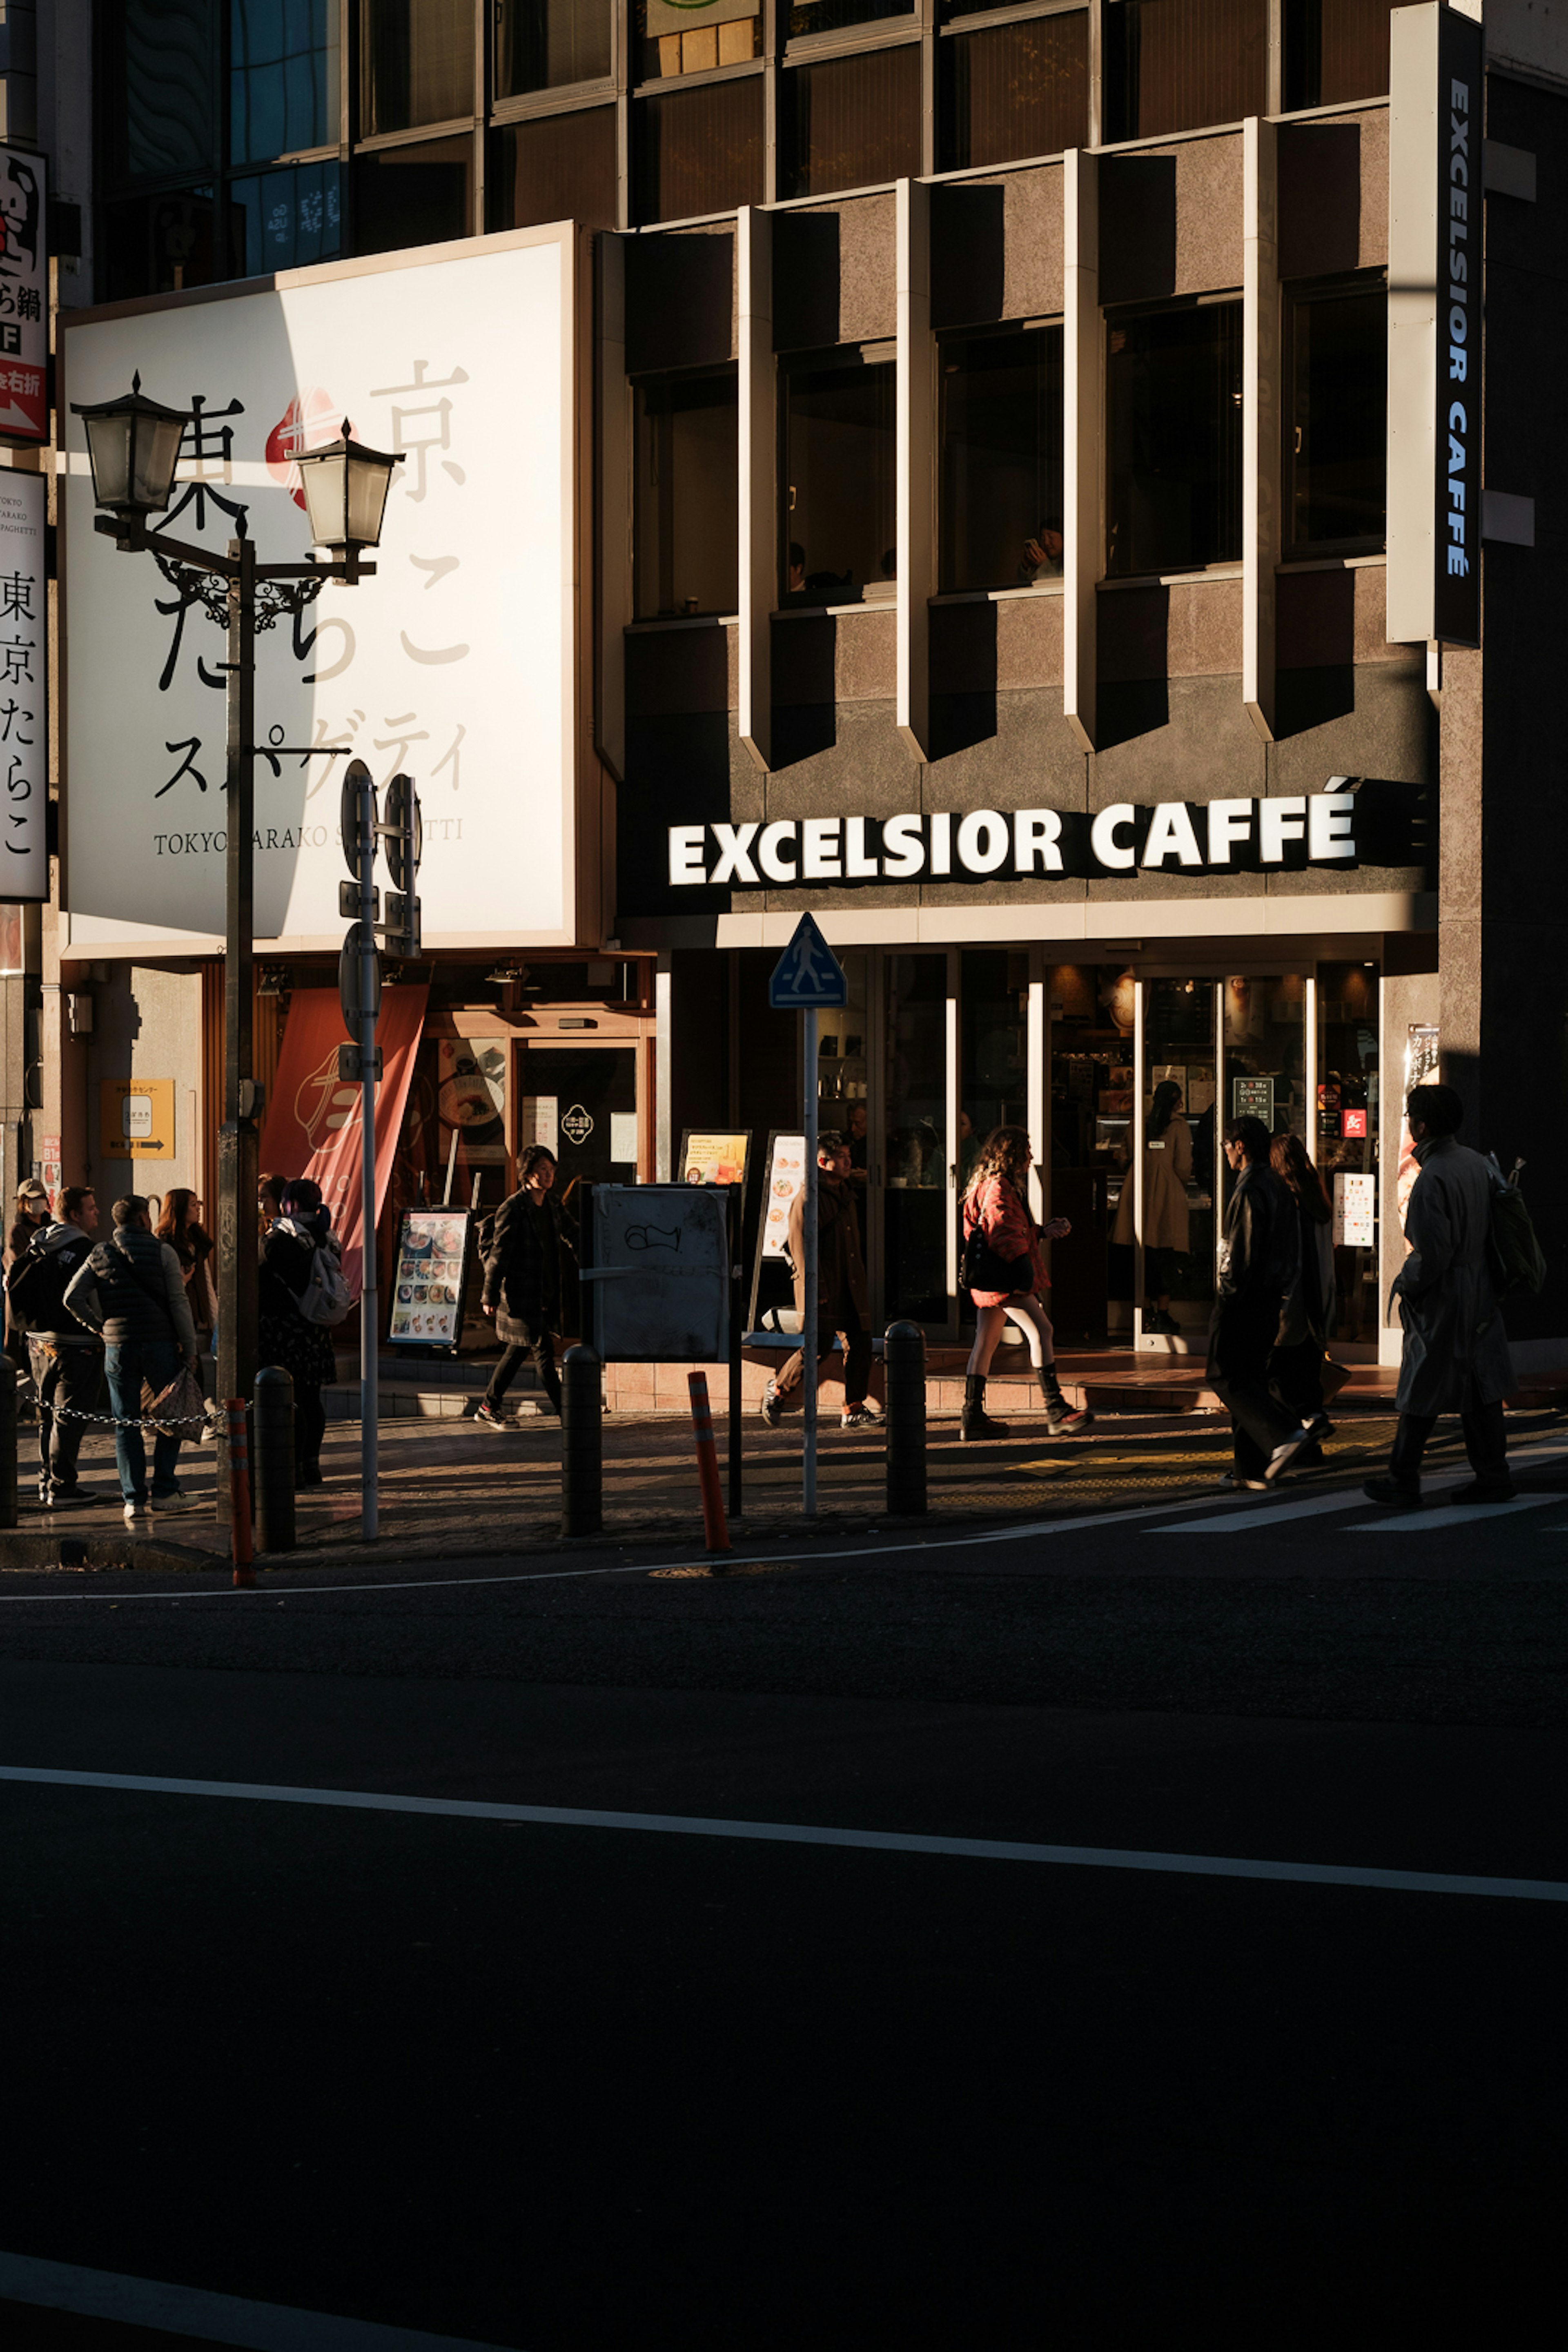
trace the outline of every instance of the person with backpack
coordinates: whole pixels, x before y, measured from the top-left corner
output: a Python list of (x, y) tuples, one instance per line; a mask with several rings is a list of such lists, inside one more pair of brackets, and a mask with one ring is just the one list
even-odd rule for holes
[(1463, 1505), (1509, 1501), (1516, 1493), (1508, 1468), (1503, 1399), (1515, 1384), (1489, 1249), (1496, 1177), (1489, 1160), (1457, 1141), (1464, 1108), (1455, 1088), (1436, 1083), (1415, 1087), (1406, 1101), (1406, 1120), (1418, 1171), (1405, 1210), (1405, 1237), (1410, 1251), (1394, 1284), (1405, 1332), (1396, 1401), (1399, 1418), (1386, 1475), (1366, 1481), (1363, 1491), (1376, 1504), (1415, 1508), (1421, 1502), (1420, 1466), (1425, 1448), (1438, 1414), (1458, 1412), (1473, 1477), (1450, 1498)]
[(545, 1145), (534, 1144), (524, 1149), (519, 1162), (520, 1188), (498, 1208), (483, 1254), (482, 1312), (495, 1320), (505, 1349), (474, 1416), (479, 1426), (500, 1431), (508, 1425), (500, 1409), (513, 1378), (531, 1360), (552, 1411), (560, 1416), (561, 1392), (552, 1337), (563, 1320), (563, 1254), (576, 1252), (576, 1223), (553, 1194), (557, 1160)]
[(328, 1210), (317, 1183), (302, 1177), (284, 1185), (278, 1213), (261, 1244), (258, 1296), (258, 1353), (261, 1363), (288, 1370), (294, 1383), (295, 1486), (312, 1487), (323, 1484), (320, 1457), (326, 1425), (321, 1387), (334, 1378), (337, 1366), (330, 1331), (348, 1314), (352, 1303)]
[(1025, 1333), (1052, 1435), (1083, 1433), (1094, 1421), (1090, 1410), (1070, 1408), (1062, 1392), (1055, 1362), (1053, 1328), (1043, 1300), (1051, 1285), (1039, 1246), (1040, 1239), (1066, 1238), (1072, 1229), (1067, 1218), (1056, 1218), (1038, 1229), (1028, 1209), (1025, 1193), (1033, 1156), (1028, 1136), (1021, 1127), (1003, 1126), (993, 1130), (981, 1148), (963, 1202), (964, 1250), (960, 1277), (976, 1307), (976, 1334), (966, 1369), (961, 1434), (963, 1441), (1005, 1436), (1008, 1426), (984, 1413), (985, 1380), (1005, 1322), (1010, 1319)]
[(26, 1337), (29, 1367), (38, 1399), (39, 1501), (45, 1510), (101, 1502), (102, 1496), (79, 1483), (78, 1456), (84, 1427), (81, 1416), (96, 1410), (102, 1379), (104, 1349), (65, 1307), (66, 1292), (73, 1276), (89, 1255), (100, 1216), (92, 1189), (72, 1186), (59, 1194), (58, 1220), (34, 1231), (29, 1245), (11, 1265), (5, 1281), (12, 1326)]
[(106, 1369), (112, 1412), (116, 1417), (115, 1445), (126, 1524), (145, 1527), (153, 1512), (178, 1512), (196, 1507), (175, 1478), (181, 1437), (163, 1430), (156, 1434), (150, 1492), (142, 1423), (143, 1382), (156, 1398), (171, 1386), (184, 1363), (195, 1371), (196, 1339), (180, 1263), (174, 1251), (153, 1235), (147, 1199), (132, 1194), (113, 1204), (114, 1232), (107, 1242), (93, 1247), (65, 1288), (64, 1308), (106, 1342)]

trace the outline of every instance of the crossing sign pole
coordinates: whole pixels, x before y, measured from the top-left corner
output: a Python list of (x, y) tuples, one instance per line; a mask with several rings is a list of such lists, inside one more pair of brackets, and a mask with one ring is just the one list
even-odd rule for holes
[(804, 1307), (801, 1339), (804, 1375), (803, 1516), (814, 1517), (816, 1507), (817, 1362), (819, 1340), (818, 1263), (818, 1013), (821, 1009), (843, 1009), (848, 1002), (847, 978), (811, 915), (805, 914), (772, 977), (769, 1000), (773, 1009), (803, 1013), (803, 1097), (805, 1160), (802, 1278)]

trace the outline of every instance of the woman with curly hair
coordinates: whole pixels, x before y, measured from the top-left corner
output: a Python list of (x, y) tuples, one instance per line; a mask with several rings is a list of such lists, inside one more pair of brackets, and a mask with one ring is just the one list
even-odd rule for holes
[(1005, 1435), (1006, 1428), (984, 1413), (985, 1379), (1005, 1320), (1011, 1319), (1024, 1331), (1045, 1403), (1050, 1434), (1080, 1433), (1093, 1422), (1090, 1412), (1070, 1410), (1061, 1391), (1055, 1365), (1052, 1327), (1042, 1299), (1050, 1284), (1039, 1246), (1042, 1238), (1065, 1238), (1072, 1228), (1066, 1218), (1055, 1218), (1040, 1230), (1026, 1205), (1026, 1183), (1033, 1155), (1026, 1133), (1017, 1127), (1003, 1126), (994, 1130), (982, 1147), (963, 1198), (964, 1263), (963, 1276), (978, 1311), (975, 1339), (967, 1367), (961, 1433), (964, 1440)]

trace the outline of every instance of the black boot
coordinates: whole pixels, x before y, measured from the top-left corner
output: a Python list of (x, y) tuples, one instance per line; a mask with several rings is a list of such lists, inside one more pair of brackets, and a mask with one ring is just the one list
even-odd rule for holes
[(1038, 1376), (1041, 1393), (1046, 1405), (1048, 1432), (1053, 1437), (1063, 1433), (1080, 1433), (1092, 1423), (1095, 1415), (1087, 1409), (1076, 1410), (1069, 1408), (1062, 1393), (1054, 1361), (1041, 1367)]
[(1003, 1437), (1008, 1434), (1006, 1425), (986, 1415), (984, 1409), (985, 1376), (965, 1375), (965, 1398), (961, 1419), (961, 1435), (963, 1441)]

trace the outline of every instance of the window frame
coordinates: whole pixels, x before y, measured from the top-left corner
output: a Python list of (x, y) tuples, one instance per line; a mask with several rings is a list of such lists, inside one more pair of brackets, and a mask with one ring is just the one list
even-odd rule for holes
[[(698, 622), (717, 625), (737, 618), (741, 593), (739, 530), (733, 550), (736, 595), (731, 605), (692, 614), (682, 612), (637, 615), (636, 609), (637, 577), (637, 466), (638, 400), (649, 386), (728, 379), (734, 395), (737, 448), (739, 444), (740, 391), (738, 359), (724, 362), (706, 362), (683, 367), (644, 371), (626, 379), (631, 408), (629, 447), (631, 461), (630, 496), (631, 554), (629, 570), (631, 618), (627, 625), (646, 629), (689, 626)], [(736, 474), (737, 527), (739, 522), (739, 478)]]
[(1384, 528), (1381, 534), (1349, 535), (1334, 540), (1298, 541), (1292, 535), (1295, 509), (1295, 478), (1296, 316), (1300, 307), (1375, 293), (1383, 296), (1386, 313), (1388, 274), (1384, 264), (1356, 270), (1283, 282), (1280, 288), (1280, 373), (1281, 562), (1293, 564), (1385, 553), (1387, 541), (1386, 436), (1384, 446)]
[[(982, 324), (956, 325), (939, 330), (933, 337), (936, 382), (933, 406), (933, 461), (935, 493), (934, 581), (942, 581), (948, 529), (944, 505), (946, 491), (946, 400), (942, 356), (944, 347), (1023, 339), (1027, 334), (1056, 332), (1063, 336), (1061, 476), (1065, 523), (1067, 415), (1068, 388), (1065, 366), (1065, 314), (1060, 312)], [(934, 590), (932, 601), (945, 603), (1009, 594), (1061, 594), (1065, 588), (1065, 572), (1029, 581), (995, 582)]]
[(837, 592), (790, 592), (787, 583), (794, 508), (788, 503), (793, 487), (790, 478), (790, 376), (836, 370), (849, 377), (858, 369), (886, 366), (892, 370), (895, 407), (893, 429), (893, 495), (896, 545), (897, 472), (897, 339), (892, 337), (776, 354), (777, 532), (774, 572), (775, 614), (822, 613), (844, 609), (891, 609), (896, 598), (896, 581), (881, 583), (879, 593), (868, 597), (864, 586), (847, 586)]
[[(1245, 290), (1239, 286), (1231, 289), (1205, 289), (1200, 294), (1120, 303), (1101, 309), (1100, 376), (1101, 393), (1101, 446), (1100, 467), (1100, 541), (1098, 583), (1118, 588), (1184, 579), (1239, 576), (1243, 567), (1244, 534), (1235, 557), (1215, 557), (1204, 563), (1141, 571), (1110, 571), (1112, 509), (1111, 489), (1112, 456), (1110, 371), (1110, 336), (1120, 322), (1229, 306), (1238, 313), (1245, 339)], [(1245, 461), (1242, 454), (1244, 420), (1237, 419), (1237, 495), (1238, 515), (1245, 475)], [(1245, 352), (1242, 380), (1245, 384)]]

